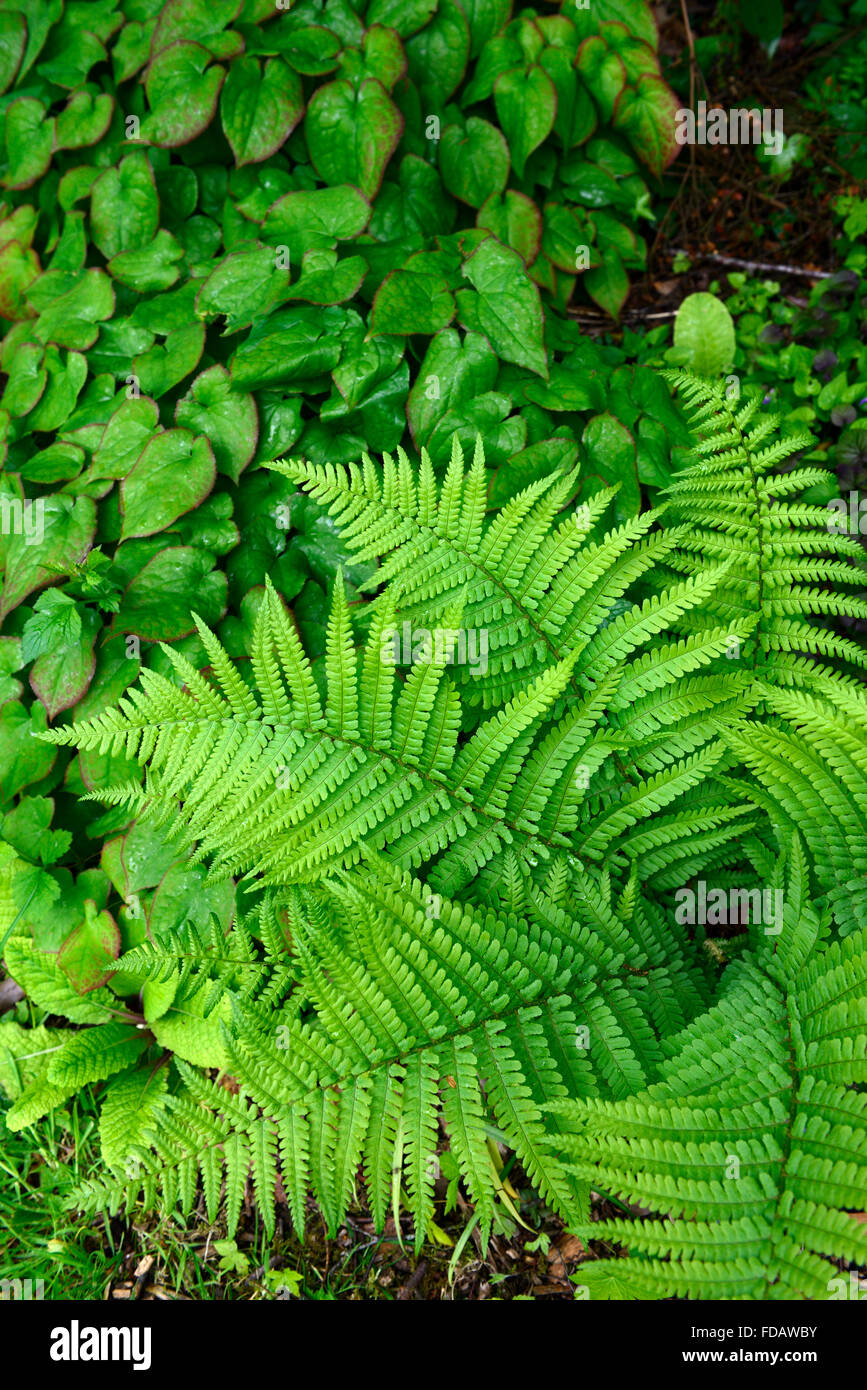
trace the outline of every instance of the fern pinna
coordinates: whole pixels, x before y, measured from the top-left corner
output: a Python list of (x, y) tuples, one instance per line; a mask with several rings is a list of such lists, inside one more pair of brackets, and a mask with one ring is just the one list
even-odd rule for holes
[[(791, 499), (814, 481), (815, 470), (778, 471), (799, 440), (774, 441), (752, 405), (734, 409), (716, 388), (680, 376), (682, 392), (698, 404), (698, 460), (674, 481), (666, 506), (606, 531), (611, 489), (574, 508), (577, 473), (545, 477), (490, 514), (482, 445), (467, 468), (457, 446), (441, 481), (425, 455), (343, 467), (273, 464), (332, 513), (354, 558), (380, 562), (367, 584), (373, 600), (354, 605), (337, 578), (322, 660), (311, 665), (279, 593), (269, 584), (261, 594), (247, 662), (234, 663), (209, 629), (198, 626), (208, 665), (200, 670), (173, 648), (113, 710), (42, 735), (55, 744), (139, 759), (145, 780), (93, 793), (170, 841), (186, 864), (206, 863), (212, 880), (239, 877), (245, 907), (229, 928), (188, 923), (151, 932), (120, 957), (116, 974), (81, 996), (20, 925), (6, 947), (7, 965), (37, 1010), (67, 1018), (80, 1029), (45, 1047), (17, 1022), (0, 1027), (0, 1078), (14, 1102), (6, 1123), (27, 1126), (89, 1082), (105, 1085), (101, 1133), (106, 1166), (73, 1196), (86, 1209), (196, 1202), (233, 1226), (250, 1191), (272, 1231), (276, 1190), (303, 1231), (311, 1196), (336, 1231), (362, 1177), (377, 1225), (408, 1210), (417, 1248), (435, 1221), (436, 1156), (447, 1142), (484, 1237), (515, 1208), (501, 1169), (507, 1145), (544, 1198), (585, 1233), (631, 1253), (586, 1264), (591, 1296), (822, 1297), (823, 1257), (862, 1258), (848, 1220), (865, 1130), (855, 1091), (863, 991), (865, 703), (857, 675), (862, 649), (829, 621), (859, 616), (857, 549), (824, 529), (821, 510)], [(674, 902), (695, 883), (712, 893), (785, 896), (778, 937), (734, 918), (680, 919)], [(653, 1218), (610, 1224), (591, 1221), (590, 1189), (650, 1207)], [(714, 1168), (727, 1153), (741, 1166), (730, 1191)], [(704, 1244), (724, 1221), (725, 1251), (707, 1259)]]

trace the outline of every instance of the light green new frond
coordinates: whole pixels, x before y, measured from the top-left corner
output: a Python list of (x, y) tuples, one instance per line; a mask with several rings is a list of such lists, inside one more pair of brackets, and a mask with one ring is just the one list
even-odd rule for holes
[(603, 1090), (621, 1096), (642, 1085), (660, 1058), (652, 1027), (627, 987), (633, 976), (624, 954), (645, 963), (646, 979), (658, 974), (614, 917), (611, 945), (567, 910), (550, 907), (551, 919), (502, 917), (450, 902), (377, 860), (305, 896), (319, 905), (317, 913), (294, 914), (292, 969), (309, 1007), (306, 1016), (237, 999), (225, 1036), (229, 1072), (242, 1090), (236, 1097), (184, 1063), (177, 1063), (185, 1089), (169, 1094), (137, 1131), (135, 1155), (140, 1167), (127, 1182), (105, 1179), (82, 1185), (77, 1200), (111, 1206), (169, 1195), (185, 1209), (190, 1184), (198, 1173), (213, 1212), (225, 1164), (229, 1225), (237, 1218), (238, 1194), (248, 1174), (267, 1225), (278, 1174), (295, 1220), (303, 1224), (307, 1190), (313, 1192), (331, 1231), (340, 1225), (361, 1170), (380, 1226), (395, 1198), (395, 1174), (401, 1172), (419, 1246), (432, 1216), (439, 1115), (485, 1234), (491, 1229), (499, 1185), (487, 1141), (495, 1124), (546, 1199), (562, 1210), (578, 1199), (545, 1142), (544, 1106), (551, 1100)]
[(669, 563), (677, 572), (702, 573), (726, 558), (732, 567), (699, 611), (687, 617), (687, 625), (736, 622), (744, 616), (758, 619), (752, 636), (744, 645), (743, 662), (776, 684), (778, 666), (782, 677), (801, 654), (832, 656), (843, 662), (865, 663), (864, 649), (844, 636), (811, 620), (819, 614), (865, 618), (867, 606), (862, 598), (847, 592), (844, 586), (863, 585), (867, 559), (855, 539), (841, 533), (831, 509), (787, 500), (828, 475), (817, 469), (797, 469), (785, 474), (770, 471), (812, 441), (808, 435), (786, 435), (760, 448), (780, 424), (774, 416), (759, 416), (755, 399), (742, 406), (727, 399), (722, 384), (702, 381), (682, 372), (665, 373), (686, 400), (699, 439), (694, 451), (699, 460), (680, 472), (667, 490), (666, 525), (686, 523)]
[[(416, 486), (406, 454), (398, 450), (398, 465), (386, 455), (380, 482), (369, 460), (345, 469), (293, 461), (270, 464), (331, 509), (345, 542), (358, 559), (383, 561), (368, 587), (387, 586), (373, 608), (390, 601), (413, 630), (433, 630), (444, 623), (444, 614), (460, 601), (465, 631), (486, 634), (490, 642), (485, 671), (458, 664), (454, 676), (467, 700), (489, 707), (506, 704), (527, 681), (589, 643), (627, 587), (676, 543), (677, 534), (647, 536), (658, 516), (654, 512), (633, 519), (599, 541), (590, 534), (611, 495), (610, 490), (580, 510), (557, 519), (576, 483), (575, 475), (555, 475), (534, 483), (488, 520), (485, 514), (486, 478), (481, 440), (466, 474), (460, 447), (456, 444), (438, 496), (428, 458), (423, 453)], [(654, 602), (639, 622), (620, 623), (619, 652), (627, 654), (666, 624), (667, 610)], [(658, 606), (659, 623), (651, 621)]]

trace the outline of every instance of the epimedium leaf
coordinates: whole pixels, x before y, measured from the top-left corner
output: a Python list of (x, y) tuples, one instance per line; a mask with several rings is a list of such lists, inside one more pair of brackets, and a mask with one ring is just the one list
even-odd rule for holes
[(518, 177), (522, 179), (527, 158), (547, 137), (553, 128), (557, 110), (557, 95), (553, 80), (538, 63), (528, 69), (518, 68), (502, 73), (496, 80), (494, 87), (495, 104), (500, 123), (508, 140), (512, 164)]
[(383, 25), (394, 29), (401, 38), (407, 38), (428, 24), (436, 13), (438, 0), (372, 0), (367, 8), (366, 21), (368, 25)]
[(30, 187), (44, 174), (49, 165), (55, 142), (55, 119), (48, 117), (45, 105), (37, 97), (23, 96), (12, 101), (5, 111), (5, 147), (8, 170), (1, 182), (7, 189), (18, 190)]
[(404, 359), (404, 346), (387, 338), (369, 340), (362, 343), (356, 352), (334, 369), (332, 377), (348, 412), (363, 404), (379, 386), (391, 379)]
[(205, 328), (203, 323), (195, 323), (169, 332), (164, 345), (158, 344), (133, 359), (133, 374), (136, 378), (141, 392), (158, 399), (178, 384), (196, 368), (204, 351)]
[(353, 184), (368, 198), (372, 198), (379, 188), (387, 164), (398, 145), (403, 129), (403, 117), (381, 83), (376, 78), (365, 78), (356, 89), (350, 82), (341, 79), (330, 83), (318, 90), (309, 102), (304, 124), (305, 137), (313, 164), (320, 177), (329, 185)]
[(125, 250), (142, 250), (154, 240), (159, 226), (159, 204), (155, 180), (149, 160), (144, 151), (133, 151), (122, 159), (117, 167), (107, 169), (94, 183), (91, 193), (91, 235), (100, 252), (108, 259)]
[(288, 30), (275, 27), (262, 31), (254, 38), (246, 37), (246, 51), (250, 54), (279, 54), (294, 70), (303, 75), (320, 75), (332, 71), (338, 66), (341, 47), (340, 37), (331, 30), (319, 25), (307, 25)]
[(80, 616), (80, 631), (75, 639), (43, 651), (35, 662), (30, 674), (30, 684), (34, 693), (45, 707), (49, 720), (53, 720), (57, 714), (76, 705), (86, 692), (95, 671), (94, 645), (102, 625), (99, 614), (93, 608), (82, 608)]
[(25, 416), (36, 406), (46, 388), (48, 373), (45, 364), (45, 351), (41, 344), (25, 342), (19, 344), (8, 370), (8, 378), (0, 401), (4, 410), (14, 418)]
[(345, 257), (339, 260), (335, 251), (317, 250), (304, 253), (301, 274), (297, 281), (281, 293), (281, 300), (300, 300), (310, 303), (325, 305), (334, 305), (355, 297), (368, 272), (368, 264), (362, 256)]
[(618, 524), (641, 510), (641, 496), (637, 473), (635, 442), (629, 430), (608, 411), (589, 420), (582, 437), (582, 444), (586, 454), (586, 465), (589, 472), (597, 474), (609, 485), (619, 484), (620, 488), (614, 503)]
[(28, 204), (22, 204), (13, 211), (0, 209), (0, 246), (10, 241), (16, 241), (24, 248), (31, 247), (38, 222), (39, 213), (36, 208)]
[(3, 9), (19, 11), (24, 17), (26, 22), (27, 42), (17, 75), (20, 82), (40, 54), (51, 29), (59, 20), (63, 11), (63, 0), (8, 0)]
[(516, 452), (496, 471), (489, 493), (489, 505), (494, 506), (503, 506), (515, 495), (540, 477), (558, 472), (567, 473), (574, 467), (578, 456), (578, 447), (572, 439), (555, 436), (538, 442)]
[(226, 35), (224, 31), (240, 14), (243, 7), (242, 0), (167, 0), (163, 7), (156, 7), (159, 11), (151, 42), (151, 57), (155, 56), (177, 41), (183, 39), (193, 39), (207, 48), (217, 57), (229, 57), (240, 50), (237, 36)]
[(0, 318), (14, 322), (33, 316), (34, 311), (30, 307), (25, 297), (28, 290), (40, 276), (42, 272), (38, 255), (35, 251), (15, 240), (11, 240), (0, 246)]
[(466, 328), (485, 335), (502, 360), (526, 367), (540, 376), (547, 377), (548, 365), (544, 337), (544, 322), (538, 289), (527, 277), (521, 258), (517, 253), (490, 237), (479, 245), (465, 263), (463, 273), (476, 290), (459, 290), (456, 295), (460, 322)]
[(338, 307), (316, 308), (301, 307), (275, 313), (257, 322), (246, 339), (233, 356), (230, 368), (233, 385), (236, 389), (249, 390), (311, 377), (331, 370), (337, 365), (342, 353), (341, 333), (350, 321), (347, 312)]
[(54, 812), (53, 798), (41, 796), (23, 796), (14, 809), (0, 819), (0, 834), (5, 843), (12, 846), (24, 859), (46, 866), (54, 863), (66, 853), (72, 840), (71, 832), (64, 830), (51, 831), (50, 827)]
[(465, 13), (456, 0), (439, 0), (436, 13), (428, 24), (407, 41), (406, 48), (410, 76), (417, 85), (423, 107), (431, 112), (441, 110), (458, 87), (466, 72), (470, 51), (470, 31)]
[(612, 317), (617, 318), (629, 292), (629, 278), (619, 254), (612, 245), (606, 249), (602, 265), (585, 271), (582, 282), (591, 298)]
[(225, 333), (230, 334), (250, 325), (257, 316), (263, 314), (284, 296), (290, 281), (290, 270), (278, 264), (273, 247), (253, 245), (233, 252), (218, 263), (199, 289), (196, 299), (196, 314), (209, 318), (222, 314), (226, 317)]
[(0, 621), (30, 594), (54, 582), (85, 557), (93, 541), (96, 523), (96, 509), (93, 501), (85, 497), (75, 498), (54, 494), (22, 505), (21, 529), (5, 538), (5, 571), (0, 603)]
[(332, 249), (335, 242), (353, 239), (367, 227), (371, 214), (371, 206), (360, 190), (347, 184), (328, 188), (293, 191), (278, 199), (270, 209), (263, 225), (262, 238), (272, 245), (285, 244), (292, 262), (309, 250)]
[(584, 210), (550, 202), (545, 204), (543, 211), (544, 226), (541, 249), (555, 267), (567, 273), (575, 274), (584, 258), (578, 253), (586, 250), (589, 267), (602, 263), (597, 250), (591, 246), (594, 234), (593, 226)]
[(212, 64), (212, 55), (208, 49), (197, 43), (180, 40), (170, 44), (155, 56), (148, 67), (145, 86), (150, 112), (141, 124), (140, 139), (164, 148), (173, 148), (190, 143), (208, 127), (214, 115), (225, 72), (224, 68)]
[(34, 337), (44, 343), (75, 350), (84, 350), (92, 346), (99, 334), (99, 324), (111, 318), (115, 307), (115, 298), (110, 279), (104, 271), (94, 268), (84, 272), (68, 292), (54, 300), (39, 316), (32, 330)]
[(391, 242), (404, 240), (413, 236), (426, 237), (439, 233), (450, 233), (455, 219), (455, 205), (446, 194), (437, 168), (415, 154), (406, 154), (400, 163), (397, 182), (387, 179), (381, 188), (370, 223), (370, 233), (378, 241)]
[(256, 402), (252, 394), (233, 390), (228, 370), (218, 364), (203, 372), (193, 381), (186, 395), (178, 401), (175, 411), (175, 424), (208, 438), (212, 447), (217, 469), (237, 483), (241, 473), (255, 456), (259, 431)]
[(57, 963), (77, 993), (87, 993), (106, 983), (113, 970), (113, 964), (120, 954), (121, 945), (119, 929), (112, 915), (106, 910), (99, 910), (95, 901), (88, 899), (85, 903), (85, 916), (64, 941), (57, 956)]
[(265, 62), (264, 73), (255, 58), (240, 58), (232, 64), (221, 94), (220, 107), (222, 125), (238, 166), (260, 162), (270, 157), (280, 148), (304, 114), (304, 98), (300, 78), (280, 57)]
[(121, 485), (120, 495), (123, 520), (121, 540), (153, 534), (163, 530), (184, 513), (199, 505), (213, 488), (216, 472), (214, 453), (209, 440), (203, 435), (195, 436), (187, 429), (175, 428), (154, 436), (146, 445), (131, 472)]
[(120, 84), (136, 74), (144, 67), (150, 55), (151, 40), (156, 21), (145, 22), (128, 18), (112, 48), (111, 54), (113, 73), (115, 82)]
[(177, 283), (181, 273), (179, 264), (185, 257), (184, 248), (166, 228), (160, 228), (150, 246), (120, 252), (109, 261), (108, 270), (114, 279), (139, 293), (156, 292), (167, 290)]
[(510, 415), (512, 408), (511, 398), (504, 393), (488, 392), (462, 404), (457, 410), (447, 412), (438, 422), (431, 436), (428, 447), (435, 465), (447, 464), (455, 434), (463, 450), (472, 450), (479, 434), (485, 439), (486, 460), (493, 468), (501, 465), (514, 453), (522, 448), (526, 440), (527, 422), (521, 415)]
[(407, 58), (399, 37), (393, 29), (375, 25), (367, 29), (364, 36), (362, 47), (365, 71), (370, 75), (379, 79), (387, 90), (391, 91), (399, 79), (405, 75), (407, 67)]
[(641, 77), (635, 87), (627, 87), (617, 99), (612, 118), (613, 125), (625, 135), (640, 158), (658, 178), (682, 149), (676, 138), (676, 123), (675, 114), (678, 108), (678, 99), (659, 75), (648, 74)]
[(85, 452), (83, 447), (71, 442), (59, 441), (33, 455), (19, 466), (20, 475), (32, 482), (46, 484), (70, 480), (78, 476), (85, 464)]
[(149, 439), (159, 426), (159, 412), (154, 400), (141, 396), (125, 400), (111, 415), (98, 447), (94, 452), (87, 480), (94, 481), (101, 479), (120, 479), (127, 475)]
[(47, 724), (45, 707), (37, 701), (28, 708), (16, 700), (9, 700), (0, 709), (0, 800), (7, 802), (27, 786), (38, 782), (47, 776), (54, 764), (56, 753), (53, 747), (40, 741), (35, 735), (46, 730)]
[(574, 52), (567, 47), (548, 44), (539, 57), (539, 64), (552, 81), (556, 94), (556, 113), (553, 129), (561, 141), (564, 151), (572, 147), (578, 97), (578, 79), (574, 67)]
[(0, 10), (0, 93), (4, 92), (12, 85), (24, 55), (27, 43), (27, 27), (23, 14)]
[(433, 334), (447, 326), (453, 318), (456, 310), (455, 300), (445, 276), (423, 268), (416, 270), (410, 262), (405, 268), (392, 271), (383, 282), (375, 296), (371, 312), (371, 333), (407, 335), (415, 333)]
[(523, 389), (523, 394), (526, 400), (547, 410), (558, 412), (571, 412), (589, 410), (601, 410), (605, 400), (605, 386), (599, 374), (586, 368), (582, 370), (567, 360), (553, 365), (547, 382), (529, 381)]
[[(320, 422), (329, 426), (334, 422), (341, 421), (345, 430), (357, 420), (366, 448), (387, 452), (395, 448), (404, 434), (406, 426), (405, 405), (409, 382), (409, 365), (403, 359), (388, 376), (377, 375), (375, 379), (358, 377), (353, 380), (351, 390), (353, 397), (361, 390), (364, 396), (351, 408), (338, 388), (320, 408)], [(363, 346), (365, 350), (388, 344), (400, 352), (399, 346), (389, 339), (375, 339)], [(379, 372), (385, 372), (386, 358), (379, 362)], [(339, 368), (333, 375), (337, 385)], [(341, 381), (346, 379), (341, 372)]]
[(503, 28), (511, 16), (512, 0), (462, 0), (462, 6), (468, 21), (471, 37), (471, 57), (476, 58), (484, 51), (485, 47)]
[(576, 61), (576, 66), (580, 76), (592, 95), (604, 121), (609, 122), (618, 98), (626, 87), (627, 77), (623, 61), (619, 54), (609, 49), (604, 39), (595, 33), (581, 44)]
[(490, 196), (504, 192), (508, 178), (510, 165), (509, 148), (503, 133), (485, 119), (473, 116), (468, 119), (464, 131), (457, 125), (447, 126), (443, 132), (438, 151), (439, 165), (445, 187), (453, 196), (475, 208), (480, 208)]
[(593, 0), (593, 10), (576, 5), (572, 19), (582, 37), (597, 31), (602, 23), (619, 22), (625, 25), (631, 33), (651, 46), (654, 50), (658, 48), (659, 37), (652, 6), (641, 0)]
[(106, 135), (110, 126), (114, 107), (114, 99), (109, 93), (101, 92), (94, 93), (86, 88), (73, 92), (67, 105), (56, 119), (56, 145), (58, 149), (76, 149), (96, 144)]
[(657, 57), (651, 47), (631, 34), (625, 27), (619, 24), (612, 24), (605, 29), (605, 38), (609, 48), (618, 53), (623, 62), (628, 84), (634, 88), (644, 76), (660, 77), (660, 71)]
[(157, 939), (189, 922), (204, 928), (209, 924), (209, 920), (213, 915), (226, 926), (232, 920), (236, 892), (230, 881), (208, 881), (206, 871), (199, 866), (193, 866), (177, 861), (177, 854), (159, 882), (148, 913), (148, 927), (153, 937)]
[(87, 361), (83, 353), (73, 351), (67, 352), (65, 360), (56, 346), (50, 344), (45, 351), (45, 361), (48, 377), (45, 391), (34, 410), (27, 415), (24, 424), (27, 431), (35, 433), (51, 433), (64, 424), (72, 413), (87, 377)]
[(476, 225), (491, 231), (496, 238), (516, 251), (521, 257), (526, 266), (532, 264), (539, 252), (542, 236), (542, 217), (537, 206), (529, 197), (515, 190), (508, 189), (502, 194), (492, 194), (485, 202), (477, 214)]
[(49, 269), (76, 272), (83, 272), (87, 257), (88, 243), (84, 211), (69, 211), (64, 216), (63, 229), (49, 260)]
[(48, 43), (45, 58), (36, 68), (37, 74), (46, 81), (71, 91), (85, 83), (92, 68), (107, 58), (106, 46), (97, 35), (88, 30), (77, 28), (71, 32), (63, 22), (52, 34)]
[(162, 549), (143, 565), (127, 586), (113, 624), (115, 631), (134, 633), (144, 640), (174, 641), (192, 632), (195, 626), (192, 613), (196, 612), (212, 627), (225, 612), (227, 583), (225, 574), (215, 570), (215, 558), (210, 552), (194, 547), (178, 546)]
[(486, 337), (470, 332), (462, 336), (457, 329), (446, 328), (432, 339), (407, 402), (407, 417), (417, 449), (427, 445), (438, 421), (450, 410), (455, 409), (464, 402), (492, 389), (497, 377), (500, 362)]

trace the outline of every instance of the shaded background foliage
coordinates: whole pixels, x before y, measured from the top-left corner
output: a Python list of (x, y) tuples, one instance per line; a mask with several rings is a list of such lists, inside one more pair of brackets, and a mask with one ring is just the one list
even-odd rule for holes
[[(82, 933), (97, 963), (204, 902), (199, 875), (137, 851), (117, 810), (105, 814), (73, 797), (136, 771), (122, 760), (57, 754), (29, 736), (52, 721), (92, 716), (118, 699), (144, 664), (165, 670), (160, 639), (205, 664), (191, 610), (216, 627), (233, 656), (245, 657), (266, 572), (286, 601), (314, 658), (323, 651), (326, 592), (343, 553), (331, 521), (260, 462), (289, 453), (340, 463), (406, 443), (444, 464), (454, 433), (467, 445), (482, 432), (492, 473), (491, 503), (501, 503), (531, 478), (576, 461), (583, 437), (587, 494), (618, 480), (617, 520), (640, 509), (642, 488), (663, 485), (685, 430), (656, 376), (589, 342), (564, 310), (576, 292), (616, 315), (627, 295), (629, 270), (644, 267), (652, 197), (673, 154), (672, 93), (661, 79), (651, 7), (633, 0), (513, 17), (509, 0), (303, 1), (286, 11), (269, 0), (48, 0), (5, 0), (0, 9), (0, 208), (2, 494), (11, 520), (3, 544), (0, 747), (3, 840), (40, 872), (20, 878), (16, 892), (44, 947)], [(350, 587), (368, 570), (348, 564)]]

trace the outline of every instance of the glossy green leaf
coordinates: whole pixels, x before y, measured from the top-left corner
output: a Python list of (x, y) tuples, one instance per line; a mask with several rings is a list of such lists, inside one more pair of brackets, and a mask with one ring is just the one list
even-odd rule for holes
[(45, 707), (50, 721), (60, 712), (76, 705), (86, 691), (95, 670), (94, 644), (101, 628), (101, 618), (93, 608), (86, 608), (81, 612), (80, 629), (76, 638), (63, 643), (59, 641), (39, 656), (30, 672), (30, 684), (35, 694)]
[(233, 62), (221, 93), (220, 110), (222, 125), (238, 166), (260, 162), (274, 154), (286, 140), (304, 113), (304, 98), (300, 80), (294, 71), (278, 57), (267, 61), (263, 71), (255, 58), (243, 58)]
[(91, 195), (91, 233), (98, 248), (108, 260), (122, 251), (145, 249), (153, 240), (159, 227), (159, 205), (154, 177), (147, 155), (142, 151), (134, 151), (123, 158), (117, 168), (108, 168), (94, 184)]
[(150, 113), (141, 124), (141, 139), (165, 148), (172, 148), (189, 143), (205, 130), (212, 120), (225, 74), (223, 67), (211, 66), (213, 56), (205, 47), (195, 42), (176, 41), (160, 51), (148, 67), (145, 87)]
[(524, 194), (509, 189), (502, 195), (492, 195), (483, 205), (477, 216), (477, 226), (490, 230), (496, 238), (516, 251), (527, 266), (531, 265), (539, 253), (542, 236), (542, 217), (536, 204)]
[(511, 160), (518, 178), (522, 178), (527, 158), (547, 137), (553, 128), (557, 107), (557, 94), (553, 81), (541, 66), (535, 65), (526, 70), (515, 69), (500, 75), (494, 84), (494, 96), (498, 117), (509, 144)]
[(198, 364), (204, 348), (205, 333), (204, 324), (194, 323), (184, 328), (179, 328), (168, 334), (164, 345), (157, 345), (136, 357), (133, 362), (133, 374), (137, 379), (141, 393), (158, 399), (188, 376)]
[(172, 546), (161, 550), (141, 568), (128, 585), (114, 621), (117, 630), (136, 634), (143, 640), (175, 641), (194, 630), (193, 610), (211, 625), (215, 625), (225, 610), (227, 582), (224, 573), (214, 570), (214, 558), (207, 551), (192, 547)]
[(108, 270), (114, 279), (139, 293), (156, 292), (168, 289), (177, 282), (181, 275), (180, 264), (184, 258), (184, 249), (174, 236), (164, 228), (160, 228), (153, 242), (148, 247), (120, 252), (109, 261)]
[(264, 313), (284, 297), (290, 281), (289, 269), (277, 264), (277, 257), (271, 247), (250, 246), (233, 253), (221, 261), (203, 283), (196, 299), (196, 311), (200, 316), (210, 318), (220, 315), (226, 315), (225, 334), (233, 333), (244, 327), (248, 327), (257, 316)]
[(506, 186), (510, 165), (509, 148), (501, 131), (487, 121), (475, 116), (469, 118), (463, 131), (456, 125), (448, 126), (443, 132), (438, 151), (440, 169), (445, 187), (458, 199), (479, 209), (491, 195), (502, 193)]
[(398, 143), (403, 129), (403, 118), (381, 83), (374, 78), (366, 78), (355, 88), (347, 81), (339, 80), (319, 89), (310, 100), (304, 124), (305, 134), (312, 161), (321, 178), (331, 186), (352, 184), (370, 199), (379, 188), (386, 166)]
[(205, 436), (212, 447), (217, 469), (237, 482), (241, 473), (255, 455), (259, 432), (256, 402), (253, 395), (233, 390), (228, 371), (220, 365), (215, 365), (200, 374), (193, 382), (186, 395), (179, 400), (175, 412), (176, 424), (196, 434)]
[(620, 256), (612, 246), (605, 250), (602, 266), (587, 270), (584, 274), (582, 282), (591, 298), (602, 308), (614, 318), (618, 317), (629, 292), (629, 279)]
[(465, 74), (470, 52), (470, 32), (465, 13), (457, 0), (439, 0), (436, 12), (431, 21), (405, 43), (409, 69), (409, 75), (418, 87), (423, 110), (433, 112), (441, 111), (460, 84)]
[(618, 98), (613, 115), (613, 125), (627, 136), (633, 148), (650, 170), (659, 177), (681, 150), (675, 136), (676, 124), (675, 114), (679, 106), (678, 100), (664, 81), (657, 75), (642, 76), (635, 88), (627, 88)]
[(116, 922), (108, 911), (98, 911), (95, 902), (87, 901), (85, 905), (85, 918), (64, 941), (57, 958), (58, 965), (78, 993), (84, 993), (102, 986), (110, 976), (114, 962), (120, 954), (120, 936)]
[(675, 319), (673, 341), (678, 363), (703, 376), (718, 376), (732, 365), (736, 343), (734, 322), (727, 306), (712, 293), (699, 292), (688, 295), (680, 305)]
[(441, 274), (414, 269), (411, 261), (406, 268), (390, 272), (377, 292), (372, 307), (371, 332), (404, 335), (419, 333), (432, 334), (447, 326), (455, 315), (455, 300), (447, 281)]
[(89, 498), (72, 498), (55, 494), (9, 509), (10, 525), (4, 527), (5, 571), (0, 603), (0, 621), (30, 594), (68, 573), (73, 564), (82, 560), (89, 549), (95, 532), (96, 508)]
[(7, 803), (24, 788), (40, 781), (48, 774), (55, 762), (56, 750), (51, 746), (39, 741), (34, 735), (46, 729), (47, 719), (44, 706), (37, 701), (28, 708), (16, 700), (9, 700), (0, 707), (0, 800)]
[(97, 93), (84, 89), (73, 93), (68, 104), (56, 118), (56, 144), (58, 149), (75, 149), (93, 145), (102, 140), (110, 127), (114, 106), (114, 99), (109, 93)]
[(209, 441), (204, 435), (195, 436), (188, 429), (172, 429), (153, 437), (145, 447), (132, 470), (121, 486), (121, 509), (123, 517), (122, 540), (137, 536), (147, 536), (163, 530), (184, 513), (199, 505), (212, 489), (216, 474), (214, 454)]
[(506, 361), (521, 365), (542, 376), (547, 376), (547, 355), (544, 343), (544, 324), (538, 288), (527, 278), (520, 255), (488, 237), (466, 261), (463, 273), (477, 291), (459, 290), (456, 296), (459, 318), (463, 326), (486, 336), (497, 353)]
[(55, 141), (55, 120), (48, 117), (45, 105), (35, 97), (23, 96), (11, 102), (5, 113), (5, 147), (8, 169), (2, 181), (4, 186), (11, 190), (28, 188), (45, 173), (50, 161)]
[(263, 226), (263, 238), (273, 247), (285, 246), (293, 262), (309, 250), (331, 249), (337, 241), (349, 240), (359, 235), (367, 226), (371, 211), (370, 204), (359, 190), (349, 185), (340, 185), (335, 187), (291, 192), (276, 201), (269, 211)]

